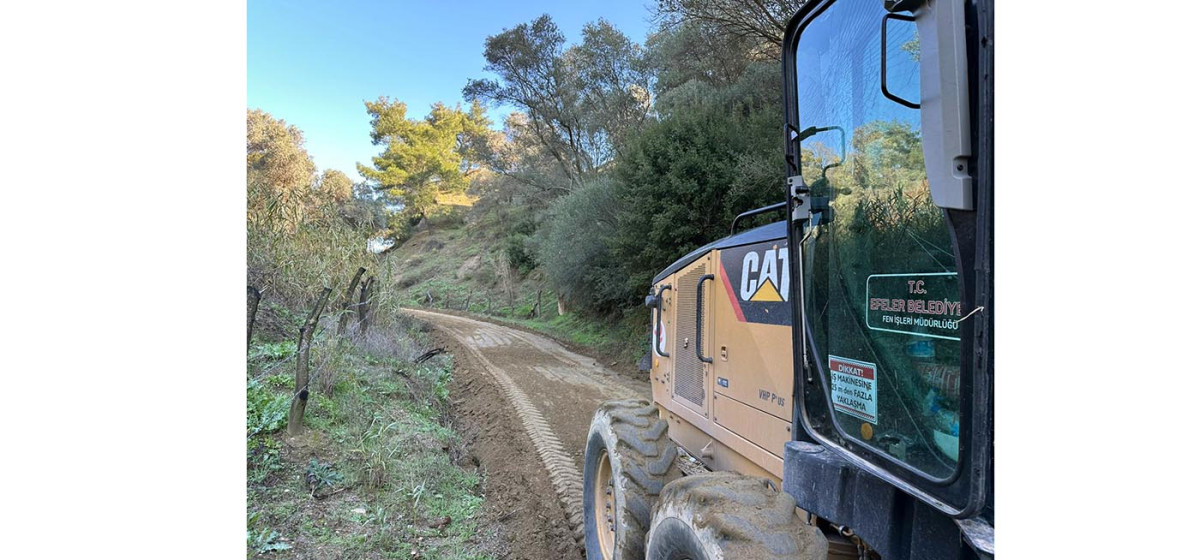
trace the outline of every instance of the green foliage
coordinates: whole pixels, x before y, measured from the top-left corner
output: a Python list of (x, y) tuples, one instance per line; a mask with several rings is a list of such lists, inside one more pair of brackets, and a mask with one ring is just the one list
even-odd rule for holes
[(657, 6), (658, 18), (668, 23), (680, 23), (703, 24), (711, 27), (721, 36), (751, 39), (766, 47), (775, 47), (763, 54), (778, 58), (778, 48), (782, 41), (786, 24), (794, 13), (804, 4), (804, 0), (775, 0), (748, 2), (741, 0), (658, 0)]
[(268, 528), (258, 529), (260, 514), (259, 512), (254, 512), (248, 515), (247, 524), (247, 557), (257, 554), (265, 554), (269, 552), (288, 550), (293, 547), (289, 544), (277, 541), (280, 535), (275, 531)]
[[(334, 286), (347, 282), (359, 265), (373, 268), (377, 259), (367, 249), (367, 240), (374, 232), (350, 224), (340, 214), (347, 201), (340, 198), (348, 193), (349, 181), (341, 172), (326, 171), (320, 181), (315, 181), (311, 160), (303, 149), (301, 132), (259, 111), (250, 111), (248, 119), (247, 158), (248, 205), (247, 226), (247, 283), (259, 289), (271, 303), (284, 308), (306, 309), (312, 305), (323, 286)], [(333, 194), (322, 191), (323, 183)]]
[(340, 171), (331, 169), (325, 169), (317, 180), (317, 188), (321, 195), (332, 201), (340, 203), (345, 202), (351, 199), (353, 195), (353, 183), (349, 177), (344, 173)]
[(373, 233), (382, 230), (387, 229), (389, 216), (382, 201), (358, 198), (354, 198), (339, 206), (339, 215), (346, 224), (357, 230)]
[(610, 248), (611, 241), (617, 236), (621, 211), (613, 181), (606, 179), (592, 181), (570, 194), (557, 200), (548, 211), (545, 223), (538, 235), (538, 257), (552, 288), (571, 302), (595, 313), (607, 313), (630, 301), (634, 295), (624, 278), (617, 272), (622, 267)]
[(504, 240), (504, 249), (506, 258), (509, 265), (523, 275), (528, 274), (536, 265), (536, 261), (532, 251), (528, 248), (529, 236), (521, 234), (511, 234)]
[(305, 478), (309, 485), (311, 491), (315, 493), (323, 487), (333, 487), (342, 482), (344, 479), (343, 475), (337, 471), (331, 463), (324, 462), (320, 462), (315, 458), (310, 460), (305, 472)]
[(303, 133), (299, 129), (273, 117), (268, 113), (258, 109), (247, 111), (247, 218), (249, 223), (265, 227), (290, 228), (302, 220), (313, 193), (311, 189), (315, 176), (316, 169), (311, 157), (304, 149)]
[[(485, 45), (486, 70), (499, 78), (471, 80), (463, 91), (465, 99), (515, 106), (525, 112), (525, 119), (509, 122), (513, 128), (528, 126), (534, 130), (538, 145), (549, 158), (534, 166), (552, 166), (571, 184), (560, 188), (569, 191), (594, 175), (601, 166), (620, 153), (625, 138), (640, 127), (650, 111), (649, 76), (641, 46), (633, 42), (607, 22), (600, 20), (584, 25), (581, 44), (567, 47), (564, 36), (548, 14), (486, 38)], [(492, 164), (499, 173), (509, 173), (516, 158), (500, 158), (505, 162)]]
[(372, 124), (372, 143), (385, 148), (381, 154), (372, 158), (372, 166), (358, 164), (359, 173), (376, 184), (377, 189), (402, 202), (408, 212), (421, 217), (434, 207), (438, 193), (462, 193), (468, 186), (467, 177), (476, 169), (481, 156), (481, 137), (486, 136), (490, 124), (480, 104), (474, 104), (468, 111), (438, 103), (434, 104), (429, 115), (422, 119), (408, 119), (406, 103), (383, 98), (365, 103)]
[[(484, 505), (479, 475), (456, 466), (454, 459), (463, 455), (463, 444), (450, 425), (447, 415), (452, 361), (442, 355), (418, 365), (396, 355), (412, 355), (412, 336), (429, 327), (409, 321), (402, 324), (404, 331), (346, 341), (340, 348), (324, 347), (327, 341), (318, 339), (314, 353), (342, 352), (340, 369), (343, 373), (329, 395), (314, 393), (304, 420), (308, 433), (303, 453), (285, 453), (276, 439), (261, 433), (247, 439), (248, 508), (247, 555), (267, 554), (290, 546), (279, 535), (300, 535), (290, 542), (296, 556), (311, 556), (314, 550), (335, 550), (347, 557), (412, 557), (413, 550), (428, 558), (481, 558), (476, 518)], [(261, 403), (272, 392), (252, 381), (248, 387), (248, 400)], [(428, 526), (447, 515), (453, 522), (434, 533)], [(313, 501), (336, 493), (343, 495), (347, 500)], [(409, 349), (398, 352), (388, 344)]]
[(628, 150), (628, 156), (617, 163), (616, 174), (620, 181), (619, 194), (622, 210), (619, 216), (613, 252), (627, 279), (628, 301), (644, 292), (655, 274), (678, 258), (702, 245), (725, 236), (733, 219), (738, 213), (780, 201), (784, 194), (777, 173), (771, 173), (771, 160), (777, 160), (780, 146), (768, 139), (777, 135), (777, 126), (763, 119), (727, 112), (724, 107), (699, 106), (690, 111), (679, 111), (647, 128)]
[(284, 359), (296, 353), (297, 345), (296, 341), (290, 340), (285, 340), (278, 342), (262, 342), (251, 345), (248, 358), (254, 361), (263, 360), (272, 361)]
[(271, 433), (280, 429), (285, 425), (291, 402), (291, 394), (274, 392), (261, 385), (258, 381), (251, 379), (247, 385), (246, 398), (247, 406), (246, 411), (247, 435), (252, 436), (262, 433)]
[(255, 437), (248, 437), (247, 442), (247, 480), (252, 484), (263, 484), (269, 476), (282, 470), (283, 468), (280, 458), (278, 441), (268, 436), (262, 435)]

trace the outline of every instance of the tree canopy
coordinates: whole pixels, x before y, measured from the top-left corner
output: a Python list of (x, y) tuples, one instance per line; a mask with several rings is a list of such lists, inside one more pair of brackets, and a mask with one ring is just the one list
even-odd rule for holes
[(481, 168), (482, 152), (490, 124), (481, 105), (475, 102), (467, 111), (440, 103), (435, 103), (424, 119), (407, 118), (407, 104), (382, 97), (375, 101), (364, 102), (371, 119), (371, 138), (375, 145), (385, 147), (381, 154), (372, 158), (372, 166), (357, 164), (359, 173), (373, 183), (377, 189), (400, 201), (408, 212), (423, 217), (436, 203), (437, 195), (443, 193), (460, 193), (466, 190), (469, 177)]
[(567, 47), (562, 33), (547, 14), (531, 22), (518, 25), (486, 39), (484, 55), (487, 63), (484, 69), (497, 75), (498, 79), (472, 79), (463, 90), (464, 96), (472, 101), (514, 105), (525, 113), (522, 129), (535, 139), (568, 181), (567, 191), (580, 186), (602, 166), (618, 154), (627, 137), (642, 124), (650, 110), (650, 76), (641, 47), (604, 20), (586, 24), (581, 44)]
[(316, 168), (311, 157), (304, 148), (304, 134), (297, 128), (259, 109), (247, 110), (247, 170), (248, 220), (255, 222), (273, 221), (279, 223), (294, 224), (302, 218), (304, 209), (311, 194)]

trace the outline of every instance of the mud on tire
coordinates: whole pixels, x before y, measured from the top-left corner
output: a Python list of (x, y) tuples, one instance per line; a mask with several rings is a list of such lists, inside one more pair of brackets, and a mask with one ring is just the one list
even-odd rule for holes
[[(667, 437), (667, 422), (659, 417), (657, 408), (644, 399), (603, 402), (593, 418), (585, 451), (583, 479), (584, 543), (588, 560), (599, 560), (607, 557), (616, 560), (640, 559), (644, 557), (645, 537), (650, 525), (652, 510), (664, 485), (679, 474), (674, 467), (676, 447)], [(600, 471), (606, 462), (611, 476), (611, 494), (607, 494), (607, 486)], [(612, 527), (604, 513), (606, 503), (611, 509)]]
[(648, 536), (646, 554), (647, 560), (679, 560), (685, 558), (696, 560), (736, 559), (789, 560), (825, 559), (828, 553), (828, 543), (818, 529), (801, 521), (796, 512), (795, 500), (788, 494), (778, 491), (768, 479), (722, 472), (690, 476), (673, 481), (665, 487), (660, 495)]

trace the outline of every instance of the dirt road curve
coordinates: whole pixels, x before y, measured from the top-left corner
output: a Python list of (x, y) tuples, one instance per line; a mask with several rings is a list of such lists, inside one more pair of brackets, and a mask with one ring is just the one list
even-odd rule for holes
[[(453, 396), (464, 401), (475, 399), (466, 414), (475, 422), (493, 424), (506, 420), (517, 427), (504, 444), (531, 443), (534, 457), (522, 457), (517, 452), (497, 459), (496, 440), (476, 445), (481, 462), (490, 474), (503, 464), (521, 460), (539, 465), (548, 478), (576, 545), (581, 541), (582, 481), (581, 471), (584, 448), (592, 416), (598, 405), (606, 400), (640, 397), (650, 399), (650, 388), (647, 381), (630, 379), (599, 365), (593, 359), (573, 352), (547, 337), (468, 318), (422, 310), (409, 309), (404, 312), (430, 323), (455, 342), (456, 378), (466, 394)], [(479, 402), (480, 392), (475, 382), (480, 376), (500, 398)], [(536, 487), (522, 475), (520, 482)]]

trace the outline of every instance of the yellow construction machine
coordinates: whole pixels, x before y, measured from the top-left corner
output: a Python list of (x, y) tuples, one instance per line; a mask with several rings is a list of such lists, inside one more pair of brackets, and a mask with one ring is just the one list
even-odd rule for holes
[[(584, 510), (587, 557), (596, 560), (888, 558), (892, 559), (993, 558), (992, 409), (993, 53), (991, 0), (811, 0), (790, 20), (784, 44), (786, 179), (780, 182), (785, 202), (738, 216), (730, 236), (691, 252), (658, 274), (647, 298), (653, 327), (650, 376), (653, 400), (606, 402), (594, 416), (585, 453)], [(739, 232), (738, 224), (781, 212), (784, 220)]]

